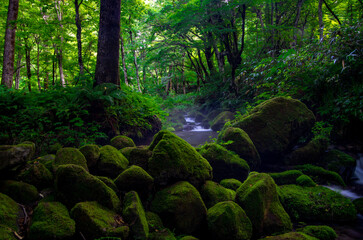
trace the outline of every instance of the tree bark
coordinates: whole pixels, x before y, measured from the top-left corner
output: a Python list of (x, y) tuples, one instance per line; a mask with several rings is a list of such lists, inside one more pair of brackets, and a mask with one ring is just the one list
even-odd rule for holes
[(295, 20), (294, 25), (294, 37), (293, 35), (294, 42), (294, 46), (298, 45), (297, 44), (297, 34), (298, 24), (300, 17), (301, 13), (301, 9), (304, 2), (304, 0), (299, 0), (297, 4), (297, 11)]
[(101, 0), (99, 29), (97, 58), (95, 76), (95, 85), (99, 85), (103, 83), (112, 83), (120, 86), (119, 63), (119, 49), (120, 45), (119, 41), (120, 37), (120, 0)]
[(318, 10), (319, 20), (319, 25), (320, 39), (318, 40), (322, 41), (323, 39), (324, 28), (323, 19), (323, 15), (322, 8), (323, 0), (319, 0)]
[(15, 89), (19, 89), (20, 75), (20, 71), (22, 67), (21, 66), (22, 55), (20, 51), (18, 54), (17, 66), (16, 70), (15, 83)]
[(39, 36), (35, 38), (36, 43), (37, 47), (37, 78), (39, 91), (41, 91), (40, 75), (40, 66), (39, 62), (40, 54), (40, 49), (39, 44), (40, 46), (40, 40)]
[(132, 34), (132, 33), (131, 29), (129, 33), (130, 35), (130, 40), (133, 54), (134, 58), (135, 71), (136, 75), (137, 84), (139, 92), (141, 92), (140, 83), (139, 71), (139, 67), (137, 62), (137, 58), (135, 42), (134, 42)]
[(81, 0), (78, 4), (78, 0), (74, 0), (76, 16), (75, 17), (75, 21), (77, 29), (77, 37), (78, 55), (78, 62), (80, 71), (80, 75), (83, 75), (84, 73), (84, 67), (82, 55), (82, 29), (81, 22), (79, 14), (79, 8), (81, 5), (83, 1), (84, 0)]
[(5, 37), (4, 49), (3, 62), (3, 67), (1, 84), (7, 86), (5, 87), (11, 88), (13, 83), (14, 63), (15, 42), (16, 32), (16, 23), (18, 15), (19, 4), (19, 0), (9, 0), (9, 1), (6, 26)]
[(124, 46), (124, 42), (122, 34), (122, 32), (120, 32), (120, 36), (121, 50), (122, 66), (123, 67), (124, 79), (125, 83), (128, 87), (129, 83), (128, 78), (126, 65), (125, 60)]
[(31, 47), (29, 46), (27, 38), (25, 38), (25, 49), (26, 61), (27, 77), (28, 81), (27, 82), (29, 92), (31, 92), (32, 88), (31, 90), (31, 64), (30, 55)]
[[(64, 40), (62, 34), (61, 32), (60, 36), (61, 43), (57, 52), (58, 65), (59, 69), (60, 79), (61, 86), (65, 87), (65, 83), (63, 69), (63, 63), (62, 65), (63, 59), (63, 50), (62, 52), (63, 42)], [(61, 4), (61, 0), (56, 0), (55, 3), (55, 7), (57, 14), (57, 16), (61, 30), (62, 31), (63, 31), (62, 17)]]

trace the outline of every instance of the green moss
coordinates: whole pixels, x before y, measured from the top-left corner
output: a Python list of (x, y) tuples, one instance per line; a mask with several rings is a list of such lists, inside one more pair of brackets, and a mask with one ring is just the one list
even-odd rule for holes
[(356, 166), (356, 161), (354, 158), (347, 154), (338, 150), (332, 150), (328, 152), (327, 152), (322, 159), (322, 164), (325, 169), (336, 172), (346, 181), (349, 181), (352, 176), (353, 173)]
[(290, 232), (288, 233), (287, 233), (275, 236), (269, 236), (265, 238), (259, 239), (262, 240), (320, 240), (316, 238), (308, 235), (304, 233), (298, 232)]
[(244, 211), (240, 206), (235, 203), (231, 201), (227, 201), (218, 203), (209, 209), (207, 215), (207, 221), (208, 227), (209, 239), (222, 240), (228, 239), (231, 240), (237, 240), (250, 239), (252, 235), (252, 224), (250, 220)]
[(292, 224), (290, 218), (280, 203), (277, 192), (277, 187), (272, 178), (268, 174), (262, 173), (257, 173), (253, 172), (241, 186), (237, 189), (236, 196), (236, 202), (245, 210), (247, 215), (252, 222), (255, 234), (259, 236), (292, 230)]
[(126, 136), (117, 136), (111, 139), (111, 145), (116, 148), (119, 149), (121, 149), (127, 147), (134, 147), (136, 146), (132, 139)]
[(100, 149), (98, 146), (98, 145), (93, 144), (90, 144), (82, 146), (79, 150), (85, 157), (87, 162), (87, 166), (90, 168), (94, 167), (97, 163), (100, 156)]
[(161, 217), (165, 226), (176, 230), (176, 232), (187, 234), (191, 234), (198, 231), (205, 220), (206, 216), (207, 210), (198, 191), (194, 186), (187, 182), (183, 181), (174, 184), (156, 193), (151, 205), (150, 209)]
[(289, 170), (287, 171), (286, 171), (278, 173), (269, 173), (269, 174), (274, 180), (277, 185), (295, 184), (296, 183), (296, 179), (302, 175), (304, 174), (300, 171), (296, 170)]
[(305, 174), (311, 177), (316, 183), (321, 184), (332, 184), (336, 185), (347, 186), (346, 185), (340, 175), (335, 172), (330, 171), (326, 170), (321, 167), (315, 166), (310, 164), (306, 164), (304, 165), (300, 165), (295, 167), (295, 169), (299, 170)]
[(285, 164), (289, 165), (310, 164), (320, 161), (328, 146), (328, 141), (325, 139), (317, 138), (319, 139), (314, 139), (309, 142), (304, 146), (295, 150), (291, 153), (285, 159)]
[[(2, 225), (12, 229), (12, 231), (16, 231), (18, 230), (17, 223), (18, 215), (20, 210), (18, 204), (12, 199), (8, 196), (2, 193), (0, 193), (0, 225)], [(6, 231), (6, 230), (7, 229), (3, 230)]]
[(149, 234), (149, 229), (147, 220), (145, 214), (145, 212), (137, 192), (133, 191), (126, 193), (124, 200), (123, 206), (124, 206), (122, 213), (125, 219), (130, 225), (132, 234), (134, 239), (147, 239)]
[(116, 185), (113, 180), (107, 177), (101, 176), (95, 176), (103, 182), (114, 191), (117, 193), (118, 191), (118, 189)]
[(145, 214), (148, 224), (150, 232), (160, 231), (160, 230), (164, 229), (164, 227), (161, 219), (157, 214), (153, 212), (147, 211)]
[(70, 217), (67, 208), (59, 202), (41, 202), (34, 210), (32, 222), (29, 232), (29, 239), (61, 239), (71, 237), (75, 234), (75, 222)]
[(242, 182), (236, 179), (232, 179), (234, 178), (230, 179), (222, 179), (224, 180), (220, 181), (220, 185), (221, 185), (226, 188), (236, 191), (242, 184)]
[(27, 183), (31, 184), (35, 186), (40, 190), (45, 188), (50, 187), (53, 185), (53, 174), (41, 163), (37, 161), (33, 163), (25, 170), (18, 176), (19, 179)]
[[(153, 176), (156, 182), (161, 185), (165, 185), (180, 180), (187, 180), (196, 186), (200, 185), (206, 181), (212, 179), (212, 168), (206, 159), (204, 158), (188, 143), (174, 134), (166, 131), (160, 131), (154, 138), (153, 142), (149, 148), (153, 149), (152, 157), (150, 158), (148, 163), (150, 176)], [(155, 145), (155, 148), (151, 147)]]
[(335, 231), (331, 227), (324, 225), (320, 225), (322, 226), (307, 226), (301, 229), (298, 229), (299, 232), (302, 232), (309, 235), (317, 238), (320, 240), (333, 240), (337, 238), (338, 237)]
[(182, 240), (197, 240), (199, 239), (192, 236), (185, 236), (179, 239)]
[(204, 158), (208, 160), (213, 169), (213, 178), (216, 182), (226, 178), (234, 178), (243, 181), (247, 178), (250, 169), (246, 161), (240, 158), (239, 156), (228, 150), (222, 146), (215, 143), (210, 144), (206, 144), (198, 151)]
[(82, 232), (87, 239), (92, 239), (102, 237), (122, 237), (122, 239), (126, 239), (129, 234), (129, 227), (124, 225), (122, 221), (122, 217), (118, 214), (104, 207), (96, 202), (79, 202), (72, 208), (71, 213), (72, 218), (75, 220), (76, 224), (77, 230)]
[(359, 198), (354, 200), (353, 199), (353, 204), (354, 204), (358, 213), (363, 215), (363, 198)]
[(148, 161), (152, 154), (152, 150), (151, 152), (148, 148), (141, 146), (137, 146), (139, 147), (127, 147), (120, 150), (123, 155), (129, 160), (130, 165), (136, 165), (141, 167), (145, 170), (149, 169), (148, 168)]
[(327, 222), (348, 222), (356, 219), (356, 211), (350, 200), (335, 192), (327, 188), (319, 186), (315, 187), (303, 187), (295, 185), (284, 185), (280, 187), (279, 194), (281, 202), (286, 210), (292, 218), (298, 221), (311, 221), (309, 220)]
[(229, 121), (234, 119), (234, 113), (227, 111), (223, 111), (225, 112), (222, 112), (215, 117), (211, 123), (211, 127), (213, 131), (217, 131), (221, 130), (225, 123)]
[(177, 240), (174, 235), (169, 229), (165, 228), (160, 231), (151, 233), (149, 235), (149, 239), (147, 240)]
[(306, 175), (302, 175), (300, 176), (296, 179), (296, 183), (301, 186), (306, 187), (313, 187), (318, 185), (308, 176)]
[(216, 204), (216, 203), (226, 201), (234, 201), (236, 195), (234, 191), (229, 189), (227, 189), (215, 182), (211, 181), (206, 181), (206, 183), (201, 187), (200, 192), (200, 193), (205, 204), (207, 208), (208, 209)]
[(49, 155), (45, 155), (37, 158), (35, 161), (39, 161), (38, 162), (43, 164), (52, 174), (53, 172), (53, 168), (55, 159), (55, 155), (53, 154), (47, 154)]
[(89, 201), (97, 201), (102, 205), (107, 207), (111, 209), (115, 209), (116, 211), (120, 209), (120, 201), (115, 192), (104, 183), (96, 177), (92, 175), (87, 172), (81, 166), (69, 164), (60, 166), (57, 171), (56, 176), (55, 184), (57, 192), (57, 197), (61, 199), (69, 208), (73, 207), (76, 203), (80, 202)]
[(82, 153), (77, 149), (75, 148), (68, 147), (66, 148), (62, 148), (57, 151), (55, 158), (54, 164), (55, 168), (57, 168), (61, 165), (69, 164), (73, 164), (78, 165), (82, 167), (87, 171), (88, 171), (87, 163), (86, 159)]
[(133, 190), (137, 192), (138, 192), (142, 199), (143, 198), (147, 198), (152, 189), (154, 184), (154, 180), (145, 170), (138, 166), (133, 165), (121, 173), (114, 181), (116, 185), (120, 191), (125, 191), (125, 192)]
[(251, 169), (256, 169), (260, 167), (261, 162), (259, 154), (254, 144), (248, 135), (245, 131), (239, 128), (233, 127), (228, 127), (221, 132), (218, 137), (218, 143), (222, 142), (226, 143), (226, 148), (236, 153), (242, 158), (246, 160)]
[(4, 225), (1, 225), (0, 223), (0, 239), (13, 240), (19, 240), (15, 237), (14, 233), (14, 230)]
[(114, 178), (118, 176), (122, 171), (126, 169), (129, 163), (127, 159), (122, 155), (122, 153), (112, 146), (108, 145), (101, 147), (100, 152), (100, 157), (98, 162), (97, 167), (99, 174), (112, 178)]
[(56, 154), (56, 152), (60, 149), (64, 147), (59, 143), (55, 143), (55, 144), (50, 145), (47, 152), (51, 154)]
[(7, 181), (1, 181), (0, 184), (0, 191), (5, 194), (9, 196), (16, 201), (23, 204), (28, 204), (34, 202), (39, 198), (39, 194), (37, 189), (34, 186), (27, 183), (10, 180), (5, 180)]

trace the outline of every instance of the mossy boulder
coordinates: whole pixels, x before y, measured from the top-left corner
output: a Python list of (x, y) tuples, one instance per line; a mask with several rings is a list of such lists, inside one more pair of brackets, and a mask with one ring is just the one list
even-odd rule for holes
[(305, 187), (313, 187), (318, 185), (308, 176), (306, 175), (302, 175), (300, 176), (296, 179), (297, 186), (298, 185)]
[(134, 165), (132, 165), (121, 173), (114, 181), (119, 190), (122, 191), (127, 192), (132, 190), (137, 191), (141, 198), (146, 199), (153, 188), (154, 183), (154, 179), (142, 168), (138, 166)]
[(363, 198), (360, 198), (353, 200), (353, 204), (355, 205), (356, 209), (359, 214), (363, 215)]
[(212, 179), (212, 168), (206, 159), (201, 156), (191, 145), (179, 137), (172, 133), (164, 130), (161, 130), (155, 137), (149, 148), (153, 153), (148, 163), (150, 175), (154, 177), (156, 183), (160, 185), (165, 185), (182, 180), (186, 180), (196, 186), (203, 184), (207, 180)]
[(130, 224), (131, 232), (133, 239), (147, 239), (149, 234), (149, 228), (144, 209), (137, 192), (133, 191), (131, 191), (126, 194), (124, 198), (122, 215), (123, 215), (126, 222)]
[(305, 174), (306, 175), (310, 176), (316, 183), (321, 184), (331, 184), (335, 185), (346, 186), (345, 182), (343, 180), (340, 175), (335, 172), (326, 170), (324, 168), (316, 166), (310, 164), (306, 164), (304, 165), (300, 165), (293, 167), (298, 170), (299, 170)]
[(54, 169), (53, 169), (55, 158), (55, 154), (48, 154), (43, 156), (36, 158), (38, 159), (34, 160), (42, 164), (52, 173), (54, 173)]
[(164, 226), (161, 219), (157, 214), (153, 212), (148, 211), (144, 213), (146, 214), (145, 215), (148, 223), (149, 229), (150, 234), (152, 232), (159, 231), (165, 228), (164, 227)]
[(75, 204), (79, 202), (90, 201), (96, 201), (102, 205), (107, 207), (111, 209), (115, 209), (116, 211), (120, 209), (120, 201), (115, 192), (110, 188), (106, 184), (96, 177), (90, 174), (81, 167), (77, 165), (68, 164), (70, 165), (65, 165), (59, 166), (56, 174), (55, 185), (57, 193), (57, 197), (63, 201), (69, 208), (72, 208)]
[(273, 236), (269, 236), (265, 238), (259, 239), (262, 240), (319, 240), (319, 239), (306, 234), (301, 232), (289, 232), (284, 234)]
[(185, 236), (179, 239), (182, 240), (197, 240), (199, 239), (192, 236)]
[(235, 118), (233, 113), (229, 111), (225, 111), (223, 112), (222, 112), (215, 117), (211, 123), (211, 129), (214, 131), (218, 131), (222, 129), (226, 122), (233, 120)]
[(332, 150), (330, 151), (325, 153), (322, 159), (322, 163), (319, 163), (319, 165), (323, 166), (325, 169), (336, 172), (342, 177), (345, 182), (349, 182), (355, 171), (356, 164), (356, 160), (354, 158), (347, 154), (341, 151), (337, 150)]
[(25, 169), (24, 169), (18, 177), (18, 179), (24, 182), (31, 184), (35, 186), (40, 190), (48, 187), (52, 187), (53, 183), (53, 175), (45, 166), (45, 165), (37, 161), (35, 161), (35, 162), (31, 164)]
[(110, 142), (112, 146), (116, 148), (117, 149), (121, 149), (127, 147), (136, 147), (135, 143), (134, 142), (130, 137), (124, 136), (117, 136), (113, 138), (112, 138)]
[(149, 236), (148, 240), (177, 240), (177, 239), (174, 235), (169, 229), (165, 228), (160, 231), (154, 232), (149, 234)]
[(309, 225), (311, 226), (307, 226), (301, 229), (298, 229), (299, 232), (302, 232), (308, 235), (315, 237), (320, 240), (334, 240), (338, 237), (335, 231), (331, 227), (324, 225), (315, 226)]
[(86, 159), (88, 168), (91, 168), (96, 166), (99, 158), (100, 156), (100, 147), (99, 149), (98, 145), (92, 144), (89, 144), (82, 146), (79, 150), (84, 156)]
[(14, 230), (4, 225), (1, 225), (0, 223), (0, 239), (13, 240), (19, 240), (17, 239), (19, 238), (15, 237)]
[(219, 202), (228, 201), (234, 201), (236, 193), (233, 190), (225, 188), (219, 184), (215, 182), (211, 181), (206, 181), (206, 183), (202, 185), (200, 190), (200, 194), (208, 210), (210, 208)]
[(242, 184), (242, 182), (236, 179), (230, 178), (232, 179), (222, 179), (224, 180), (220, 181), (220, 185), (228, 189), (230, 189), (236, 191)]
[(7, 169), (26, 162), (31, 160), (33, 157), (35, 153), (35, 144), (30, 142), (26, 142), (16, 145), (0, 145), (0, 171), (4, 169)]
[(229, 151), (222, 146), (215, 143), (210, 144), (206, 144), (198, 151), (204, 158), (208, 160), (209, 163), (213, 169), (213, 179), (216, 181), (220, 181), (227, 178), (234, 178), (243, 181), (247, 178), (250, 169), (246, 161), (242, 159), (237, 155)]
[(152, 150), (151, 152), (147, 147), (141, 146), (137, 146), (139, 147), (127, 147), (120, 150), (123, 155), (128, 159), (130, 165), (136, 165), (141, 167), (145, 170), (149, 169), (148, 168), (148, 161), (152, 154)]
[(1, 192), (9, 196), (16, 201), (23, 204), (28, 204), (34, 202), (39, 198), (39, 194), (37, 188), (34, 186), (27, 183), (11, 180), (6, 180), (4, 181), (0, 181), (0, 192)]
[(234, 127), (228, 127), (222, 131), (218, 137), (218, 143), (222, 142), (226, 143), (226, 148), (238, 154), (242, 159), (246, 160), (249, 165), (251, 169), (258, 169), (261, 163), (260, 157), (258, 152), (254, 144), (251, 139), (245, 131), (240, 128)]
[(268, 235), (280, 232), (285, 232), (292, 229), (292, 224), (289, 216), (285, 211), (280, 202), (277, 192), (277, 187), (272, 178), (268, 174), (252, 172), (245, 182), (237, 189), (236, 196), (236, 201), (246, 212), (253, 225), (254, 233), (258, 236)]
[(113, 180), (107, 177), (101, 176), (95, 176), (103, 182), (109, 187), (117, 193), (118, 191), (118, 189)]
[(296, 184), (296, 179), (301, 176), (304, 175), (301, 171), (297, 170), (289, 170), (287, 171), (286, 171), (278, 173), (269, 173), (269, 174), (273, 179), (277, 185)]
[(56, 153), (59, 149), (64, 148), (62, 147), (64, 146), (59, 143), (55, 143), (50, 145), (49, 146), (47, 150), (47, 153), (52, 154), (56, 154)]
[(244, 210), (237, 204), (231, 201), (227, 201), (218, 203), (209, 209), (207, 215), (207, 221), (209, 238), (207, 239), (222, 240), (228, 239), (231, 240), (247, 240), (251, 238), (252, 234), (252, 224), (250, 220), (247, 216)]
[(68, 239), (72, 237), (75, 233), (75, 224), (74, 220), (70, 218), (69, 213), (66, 207), (62, 204), (58, 202), (40, 202), (34, 211), (32, 222), (30, 226), (29, 235), (28, 234), (29, 239), (39, 240), (56, 239)]
[(294, 99), (283, 97), (277, 97), (266, 101), (253, 108), (249, 113), (237, 118), (231, 122), (231, 127), (235, 127), (243, 129), (249, 136), (256, 147), (261, 158), (262, 164), (276, 163), (282, 161), (282, 156), (294, 146), (302, 136), (310, 133), (315, 121), (315, 115), (301, 102)]
[(96, 202), (82, 202), (78, 203), (72, 208), (71, 213), (71, 217), (75, 220), (77, 231), (79, 231), (88, 239), (93, 239), (103, 237), (121, 237), (121, 239), (126, 239), (129, 234), (129, 227), (124, 224), (120, 215)]
[(310, 221), (333, 222), (347, 222), (355, 220), (357, 212), (350, 200), (335, 192), (327, 188), (319, 186), (313, 187), (304, 187), (296, 185), (284, 185), (279, 187), (279, 194), (281, 202), (285, 209), (289, 214), (292, 219), (299, 221)]
[(126, 169), (129, 163), (127, 159), (122, 154), (122, 153), (112, 146), (108, 145), (106, 145), (100, 148), (100, 157), (97, 166), (97, 171), (99, 175), (107, 176), (108, 177), (113, 179), (114, 178), (118, 176), (122, 171)]
[(315, 164), (313, 163), (319, 162), (322, 157), (327, 149), (328, 145), (328, 141), (326, 139), (318, 138), (317, 139), (313, 139), (304, 146), (301, 147), (296, 149), (286, 156), (285, 160), (285, 164), (288, 165)]
[[(18, 205), (13, 199), (6, 195), (2, 193), (0, 193), (0, 225), (4, 228), (0, 231), (5, 235), (8, 231), (9, 227), (11, 230), (11, 232), (16, 231), (18, 231), (18, 227), (17, 222), (20, 209)], [(7, 238), (2, 238), (5, 239)]]
[(78, 149), (70, 147), (65, 147), (67, 148), (62, 148), (58, 150), (55, 157), (54, 166), (55, 170), (61, 165), (71, 164), (78, 165), (82, 167), (88, 172), (88, 168), (86, 159), (84, 156)]
[(151, 203), (151, 210), (159, 215), (166, 227), (176, 230), (177, 233), (190, 234), (199, 231), (206, 218), (207, 210), (199, 193), (195, 187), (186, 181), (180, 181), (156, 193), (154, 198)]

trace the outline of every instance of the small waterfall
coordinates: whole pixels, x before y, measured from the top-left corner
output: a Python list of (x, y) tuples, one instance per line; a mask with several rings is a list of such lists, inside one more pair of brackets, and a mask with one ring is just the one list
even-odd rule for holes
[(205, 128), (201, 122), (196, 122), (195, 118), (191, 117), (187, 115), (185, 116), (186, 124), (184, 126), (184, 130), (182, 131), (194, 131), (192, 132), (212, 131), (211, 127)]
[(334, 191), (339, 193), (345, 197), (350, 199), (353, 200), (360, 198), (362, 198), (363, 196), (361, 196), (355, 193), (348, 189), (344, 189), (338, 186), (337, 186), (331, 185), (333, 186), (323, 186), (330, 189)]
[(363, 185), (363, 154), (358, 154), (357, 164), (356, 167), (354, 175), (354, 178), (357, 179), (355, 182), (357, 184)]

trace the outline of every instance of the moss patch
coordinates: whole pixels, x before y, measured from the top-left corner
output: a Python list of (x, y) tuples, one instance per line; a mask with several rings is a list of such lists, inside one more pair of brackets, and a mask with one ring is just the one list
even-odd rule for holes
[(228, 201), (234, 201), (236, 193), (233, 190), (227, 189), (215, 182), (211, 181), (206, 181), (206, 183), (202, 185), (201, 190), (200, 188), (200, 193), (205, 204), (207, 208), (208, 209), (213, 206), (219, 202)]
[(296, 183), (301, 186), (306, 187), (313, 187), (318, 185), (308, 176), (306, 175), (302, 175), (300, 176), (296, 179)]
[(152, 232), (159, 231), (163, 229), (164, 229), (164, 227), (161, 219), (157, 214), (153, 212), (147, 211), (145, 214), (148, 224), (150, 233)]
[(9, 196), (16, 201), (23, 204), (28, 204), (35, 201), (39, 198), (39, 194), (37, 189), (34, 186), (27, 183), (10, 180), (5, 180), (7, 181), (1, 181), (0, 184), (0, 191), (5, 194)]
[(328, 141), (325, 139), (321, 139), (317, 138), (319, 139), (314, 139), (309, 142), (304, 146), (295, 150), (291, 153), (285, 158), (285, 164), (290, 165), (308, 164), (312, 164), (317, 162), (320, 161), (328, 146)]
[(97, 163), (100, 156), (100, 148), (97, 146), (99, 145), (91, 144), (90, 144), (82, 146), (79, 150), (85, 157), (87, 161), (87, 164), (88, 168), (92, 168), (92, 167), (96, 166)]
[(317, 238), (320, 240), (333, 240), (337, 238), (338, 237), (334, 230), (330, 227), (325, 225), (321, 225), (319, 226), (307, 226), (301, 229), (298, 229), (299, 232), (302, 232), (309, 235)]
[(226, 188), (236, 191), (242, 184), (242, 182), (236, 179), (232, 179), (234, 178), (230, 179), (222, 179), (224, 180), (220, 181), (220, 185), (221, 185)]
[(45, 165), (37, 161), (33, 163), (17, 177), (24, 182), (28, 183), (35, 186), (40, 190), (45, 189), (43, 188), (51, 187), (53, 184), (53, 175), (45, 166)]
[(363, 198), (357, 198), (359, 199), (355, 199), (353, 202), (353, 203), (355, 206), (358, 213), (363, 215)]
[[(8, 196), (2, 193), (0, 193), (0, 225), (5, 226), (8, 228), (12, 229), (12, 231), (16, 231), (18, 230), (17, 221), (20, 208), (16, 202)], [(6, 232), (8, 230), (4, 229), (2, 229)]]
[(213, 131), (218, 131), (222, 129), (226, 122), (227, 122), (234, 119), (234, 113), (233, 113), (229, 111), (226, 111), (222, 112), (215, 117), (211, 123), (211, 127)]
[(354, 158), (347, 154), (341, 151), (337, 150), (330, 150), (332, 151), (327, 152), (322, 159), (322, 165), (325, 169), (336, 172), (346, 181), (350, 180), (354, 172), (356, 164), (356, 160)]
[(86, 159), (82, 153), (77, 149), (75, 148), (68, 147), (66, 148), (62, 148), (57, 151), (55, 158), (54, 164), (55, 168), (57, 168), (61, 165), (69, 164), (73, 164), (78, 165), (82, 167), (87, 171), (88, 171), (87, 163)]
[(127, 147), (120, 150), (123, 155), (129, 160), (130, 165), (136, 165), (141, 167), (145, 170), (149, 169), (148, 168), (148, 161), (152, 154), (152, 151), (145, 147), (139, 146), (137, 147)]
[(326, 170), (324, 168), (316, 166), (310, 164), (306, 164), (304, 165), (300, 165), (295, 167), (295, 169), (299, 170), (305, 174), (311, 177), (316, 183), (321, 184), (331, 184), (336, 185), (347, 186), (346, 185), (340, 175), (335, 172)]
[(304, 174), (301, 171), (297, 170), (289, 170), (287, 171), (282, 172), (278, 173), (269, 173), (269, 174), (274, 180), (277, 185), (295, 184), (296, 183), (296, 179), (302, 175)]
[(269, 236), (265, 238), (259, 239), (262, 240), (320, 240), (316, 238), (311, 236), (304, 233), (298, 232), (290, 232), (288, 233), (287, 233), (275, 236)]
[(129, 163), (127, 159), (122, 155), (122, 153), (112, 146), (108, 145), (101, 147), (100, 152), (100, 157), (97, 165), (97, 169), (99, 174), (105, 176), (112, 178), (112, 179), (118, 176), (122, 171), (126, 169)]
[(13, 240), (18, 240), (18, 238), (16, 238), (14, 234), (14, 230), (4, 225), (1, 225), (0, 223), (0, 239)]
[(117, 193), (118, 191), (118, 189), (113, 180), (107, 177), (101, 176), (95, 176), (103, 182), (109, 187)]
[(111, 139), (111, 145), (116, 148), (119, 149), (121, 149), (127, 147), (134, 147), (136, 146), (132, 139), (126, 136), (117, 136)]

